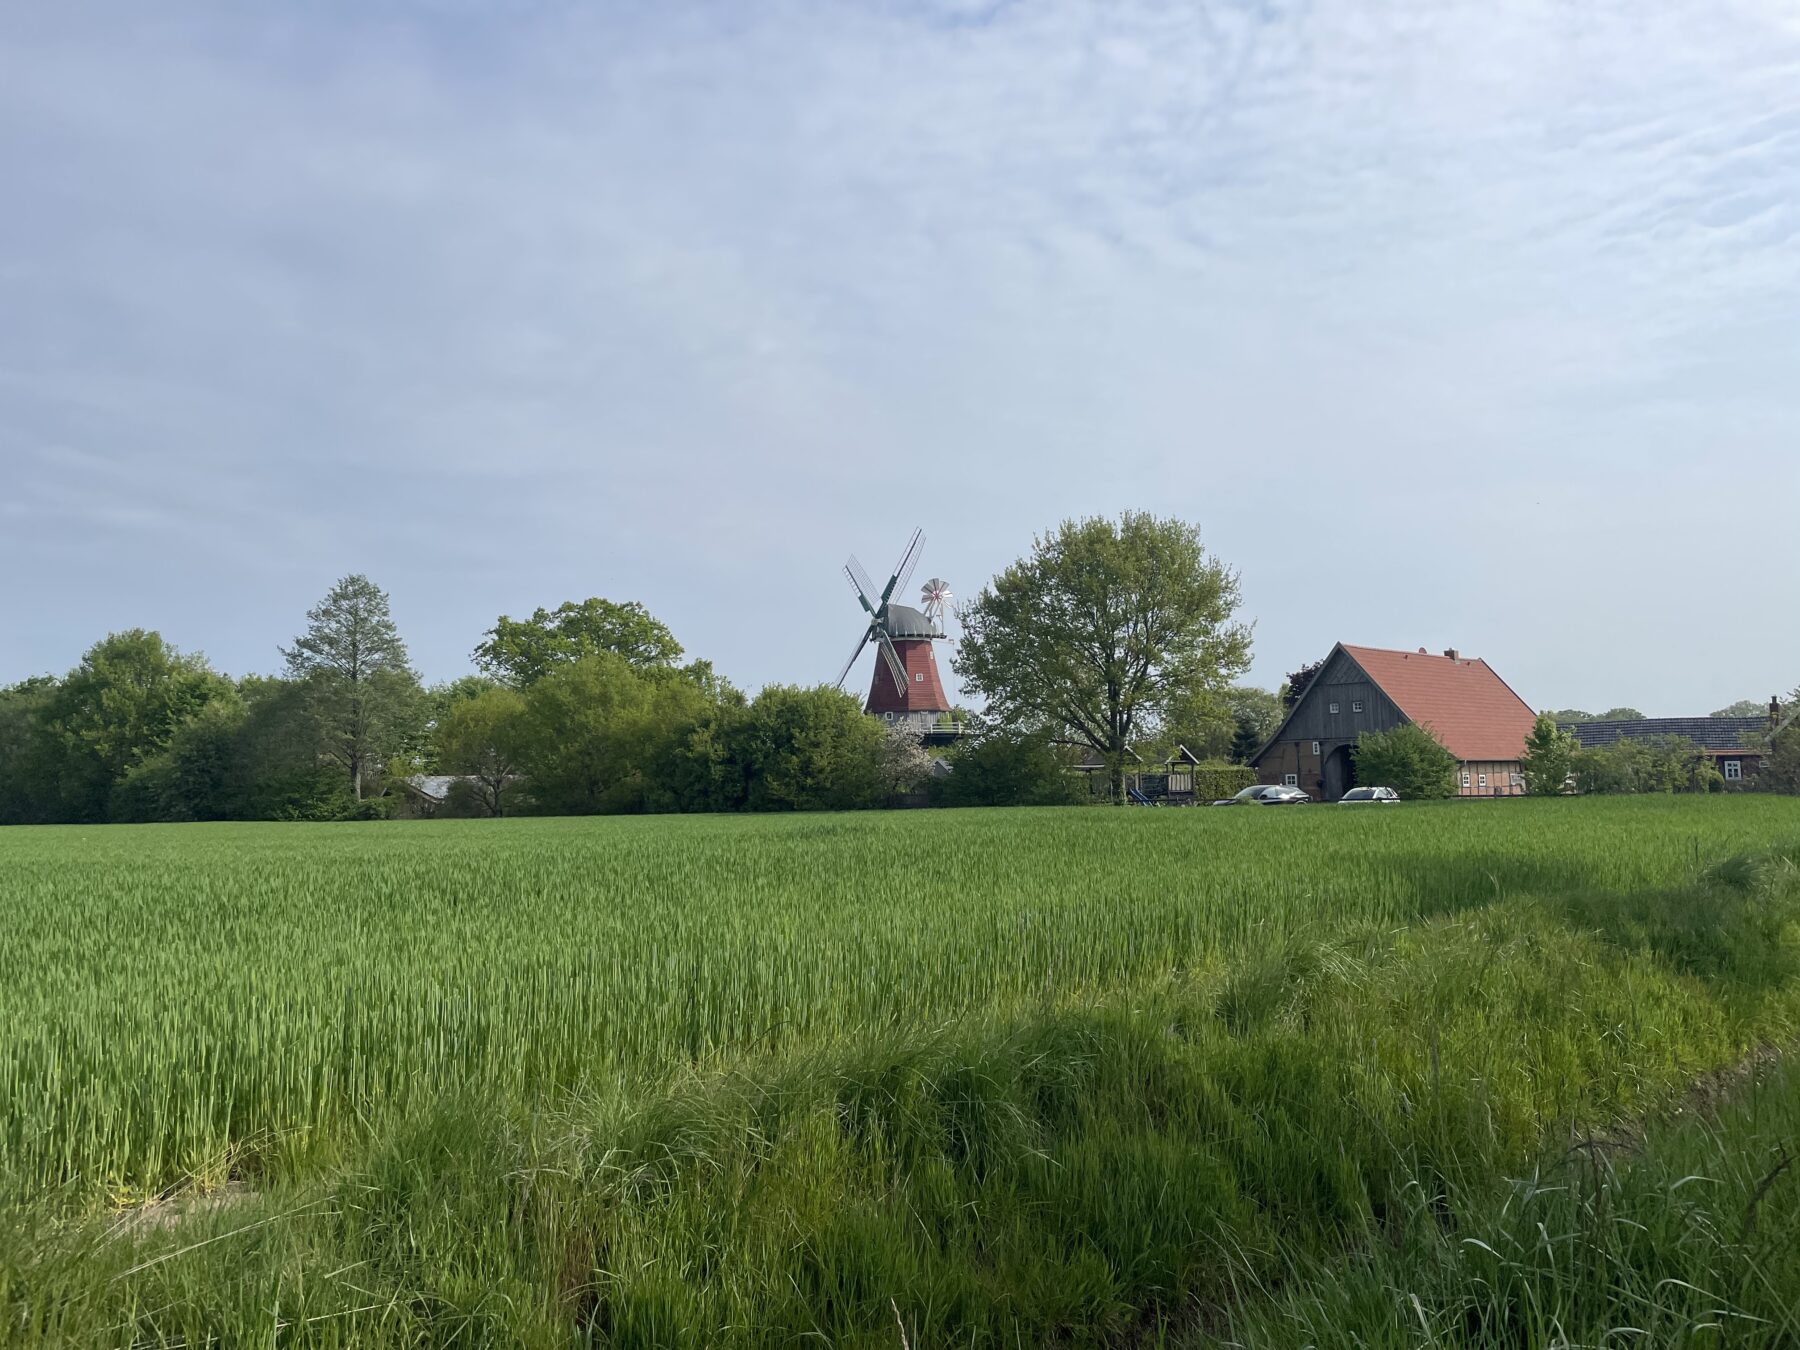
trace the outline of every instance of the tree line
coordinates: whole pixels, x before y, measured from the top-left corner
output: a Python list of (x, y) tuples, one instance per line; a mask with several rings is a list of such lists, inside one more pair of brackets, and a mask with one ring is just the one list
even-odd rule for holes
[(977, 729), (936, 765), (917, 740), (865, 715), (858, 700), (831, 687), (771, 686), (747, 697), (702, 660), (691, 660), (673, 633), (641, 605), (594, 598), (496, 622), (473, 652), (474, 674), (426, 687), (412, 665), (384, 592), (365, 575), (346, 576), (308, 612), (277, 673), (232, 679), (148, 630), (114, 633), (97, 642), (65, 676), (34, 678), (0, 691), (0, 823), (369, 818), (407, 810), (424, 775), (453, 777), (449, 813), (473, 815), (852, 809), (922, 794), (937, 804), (1051, 804), (1088, 799), (1084, 781), (1069, 772), (1072, 747), (1092, 749), (1120, 774), (1133, 751), (1180, 743), (1204, 759), (1242, 760), (1267, 738), (1282, 712), (1278, 696), (1231, 683), (1248, 663), (1249, 629), (1236, 621), (1237, 576), (1203, 549), (1195, 526), (1132, 512), (1118, 518), (1063, 522), (966, 606), (958, 675), (988, 705)]
[[(1316, 665), (1292, 673), (1279, 694), (1236, 683), (1249, 663), (1251, 628), (1238, 620), (1238, 575), (1203, 547), (1197, 526), (1132, 511), (1117, 517), (1063, 521), (965, 605), (955, 672), (986, 708), (951, 751), (928, 754), (916, 738), (864, 715), (859, 700), (828, 686), (773, 685), (749, 697), (684, 647), (643, 605), (592, 598), (497, 621), (473, 651), (474, 673), (428, 688), (413, 668), (384, 592), (364, 575), (346, 576), (307, 614), (276, 675), (231, 679), (144, 629), (111, 634), (88, 650), (73, 671), (0, 689), (0, 823), (365, 818), (404, 812), (428, 774), (454, 779), (447, 811), (467, 815), (846, 809), (884, 805), (904, 796), (945, 805), (1052, 804), (1090, 799), (1070, 760), (1085, 749), (1109, 772), (1115, 801), (1131, 768), (1182, 746), (1205, 764), (1246, 764), (1317, 673)], [(1525, 761), (1531, 791), (1660, 791), (1716, 788), (1712, 766), (1690, 748), (1630, 742), (1604, 751), (1580, 751), (1553, 715), (1542, 718)], [(1426, 729), (1402, 727), (1359, 744), (1358, 776), (1421, 798), (1454, 793), (1456, 763)], [(1770, 745), (1761, 785), (1800, 789), (1800, 724)]]
[(433, 688), (422, 685), (394, 623), (387, 595), (364, 575), (344, 577), (307, 615), (304, 629), (283, 652), (283, 674), (231, 679), (144, 629), (112, 634), (95, 644), (65, 677), (32, 679), (0, 692), (0, 823), (371, 818), (405, 808), (412, 779), (428, 773), (459, 778), (455, 812), (470, 814), (849, 808), (883, 803), (924, 776), (923, 752), (864, 715), (855, 701), (833, 689), (774, 686), (749, 699), (701, 661), (686, 661), (674, 635), (640, 605), (590, 599), (516, 620), (502, 616), (474, 653), (478, 672)]

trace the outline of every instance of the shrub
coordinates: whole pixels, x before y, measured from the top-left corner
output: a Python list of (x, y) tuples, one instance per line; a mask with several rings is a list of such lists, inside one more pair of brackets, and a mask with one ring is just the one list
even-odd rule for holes
[(1203, 764), (1194, 769), (1194, 793), (1196, 800), (1206, 802), (1226, 799), (1259, 781), (1255, 770), (1245, 765)]
[(1386, 732), (1367, 732), (1359, 737), (1356, 750), (1356, 773), (1359, 783), (1391, 786), (1405, 799), (1439, 799), (1455, 795), (1458, 762), (1427, 727), (1408, 723)]
[(993, 729), (972, 742), (957, 746), (947, 758), (951, 772), (928, 783), (933, 806), (1068, 805), (1086, 801), (1089, 793), (1081, 776), (1072, 772), (1047, 733), (1024, 734)]

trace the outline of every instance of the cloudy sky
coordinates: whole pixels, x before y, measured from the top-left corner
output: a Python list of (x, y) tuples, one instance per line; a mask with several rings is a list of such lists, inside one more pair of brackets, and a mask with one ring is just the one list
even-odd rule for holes
[(69, 3), (0, 8), (0, 681), (66, 668), (106, 630), (146, 625), (234, 673), (273, 669), (308, 606), (342, 573), (365, 570), (383, 586), (426, 677), (455, 676), (493, 617), (592, 594), (642, 601), (742, 686), (831, 679), (858, 632), (843, 556), (883, 571), (916, 523), (929, 535), (922, 568), (970, 594), (1060, 518), (1136, 507), (1192, 519), (1240, 574), (1262, 683), (1344, 641), (1484, 654), (1530, 702), (1691, 713), (1800, 684), (1800, 12), (1787, 0), (1087, 4), (1068, 0), (575, 4), (547, 0)]

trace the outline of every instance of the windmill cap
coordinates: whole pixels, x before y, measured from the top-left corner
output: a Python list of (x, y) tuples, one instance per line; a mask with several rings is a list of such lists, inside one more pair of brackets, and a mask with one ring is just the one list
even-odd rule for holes
[(885, 628), (891, 638), (928, 638), (941, 636), (941, 632), (933, 621), (921, 611), (912, 607), (890, 602), (885, 608)]

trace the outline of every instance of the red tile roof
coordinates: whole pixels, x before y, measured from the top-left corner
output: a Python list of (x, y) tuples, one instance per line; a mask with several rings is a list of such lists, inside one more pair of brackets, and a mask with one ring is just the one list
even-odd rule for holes
[(1427, 726), (1460, 761), (1511, 761), (1519, 759), (1536, 719), (1533, 711), (1483, 660), (1346, 645), (1342, 647), (1412, 722)]

